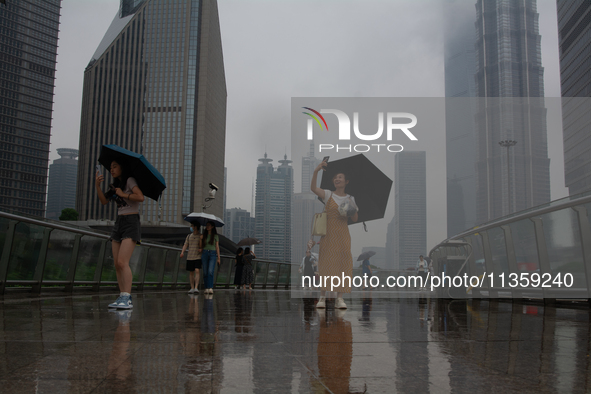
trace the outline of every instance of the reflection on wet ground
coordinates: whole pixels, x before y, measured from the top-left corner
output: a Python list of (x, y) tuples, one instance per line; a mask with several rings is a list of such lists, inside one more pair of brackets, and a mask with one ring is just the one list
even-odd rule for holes
[(235, 393), (250, 392), (345, 393), (408, 392), (435, 393), (458, 392), (591, 392), (591, 333), (588, 310), (523, 305), (490, 301), (454, 301), (422, 299), (373, 299), (369, 296), (347, 301), (348, 311), (335, 310), (329, 301), (325, 311), (315, 310), (315, 299), (291, 299), (288, 291), (218, 291), (212, 296), (195, 296), (180, 292), (134, 294), (134, 311), (109, 312), (106, 306), (113, 298), (112, 294), (0, 301), (0, 392), (117, 393), (142, 392)]

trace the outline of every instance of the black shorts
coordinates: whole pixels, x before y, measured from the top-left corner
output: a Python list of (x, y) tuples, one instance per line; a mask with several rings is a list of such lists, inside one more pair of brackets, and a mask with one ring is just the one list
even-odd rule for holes
[(139, 214), (132, 214), (128, 215), (118, 215), (110, 237), (111, 241), (120, 242), (125, 239), (131, 239), (137, 242), (141, 241), (140, 223), (140, 219)]
[(200, 259), (196, 259), (198, 260), (187, 260), (186, 263), (186, 270), (189, 271), (194, 271), (197, 269), (202, 269), (202, 260)]

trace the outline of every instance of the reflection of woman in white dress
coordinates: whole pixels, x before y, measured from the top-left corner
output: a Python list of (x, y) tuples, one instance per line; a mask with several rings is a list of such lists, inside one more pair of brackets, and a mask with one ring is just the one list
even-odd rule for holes
[[(345, 188), (349, 182), (343, 173), (336, 174), (333, 178), (334, 191), (324, 190), (316, 186), (318, 172), (328, 165), (324, 160), (314, 171), (311, 183), (311, 190), (325, 202), (325, 210), (327, 214), (327, 234), (321, 238), (319, 254), (318, 270), (321, 280), (328, 278), (328, 287), (321, 289), (321, 296), (317, 304), (317, 308), (325, 308), (325, 291), (330, 289), (330, 277), (335, 276), (342, 280), (343, 275), (352, 279), (353, 261), (351, 251), (351, 240), (348, 225), (348, 218), (354, 222), (358, 221), (358, 210), (353, 197), (345, 193)], [(350, 283), (346, 282), (331, 290), (337, 292), (336, 308), (347, 308), (341, 294), (351, 292)]]

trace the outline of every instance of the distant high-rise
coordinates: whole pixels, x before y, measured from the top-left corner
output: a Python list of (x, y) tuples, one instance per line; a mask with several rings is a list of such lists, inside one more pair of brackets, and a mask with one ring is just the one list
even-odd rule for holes
[[(301, 262), (307, 249), (307, 244), (311, 237), (311, 230), (313, 217), (315, 213), (321, 213), (325, 206), (319, 201), (316, 195), (311, 192), (303, 192), (301, 193), (295, 193), (293, 197), (292, 232), (292, 262)], [(312, 251), (317, 252), (318, 247)], [(318, 241), (318, 236), (315, 240)]]
[(0, 3), (0, 59), (0, 209), (12, 210), (31, 215), (44, 216), (49, 158), (49, 150), (58, 37), (60, 18), (61, 0), (19, 0)]
[[(112, 204), (102, 206), (97, 198), (94, 185), (95, 169), (102, 144), (115, 144), (144, 155), (164, 176), (168, 185), (159, 203), (147, 198), (142, 205), (141, 220), (183, 223), (184, 215), (199, 210), (208, 194), (210, 182), (222, 188), (224, 181), (226, 86), (217, 4), (217, 0), (195, 0), (175, 1), (153, 0), (122, 0), (120, 9), (92, 58), (85, 71), (81, 123), (77, 202), (76, 206), (82, 220), (105, 218), (114, 218), (116, 207)], [(223, 216), (223, 200), (219, 197), (207, 211), (217, 216)], [(107, 185), (111, 181), (107, 175)]]
[(395, 265), (395, 261), (397, 261), (398, 249), (398, 242), (396, 232), (396, 220), (395, 215), (388, 224), (387, 228), (385, 252), (385, 258), (386, 260), (384, 269), (397, 269), (398, 267), (397, 262)]
[(393, 233), (394, 237), (394, 245), (391, 250), (395, 250), (392, 269), (405, 269), (414, 265), (420, 254), (426, 255), (426, 203), (426, 151), (404, 151), (396, 154), (395, 159), (395, 212)]
[(263, 158), (259, 159), (260, 163), (257, 168), (255, 208), (255, 235), (262, 243), (257, 246), (257, 257), (279, 261), (291, 261), (291, 231), (293, 187), (293, 169), (290, 165), (291, 161), (285, 155), (284, 160), (280, 160), (281, 165), (275, 169), (271, 163), (272, 159), (267, 158), (266, 152)]
[[(549, 161), (547, 146), (546, 115), (542, 64), (536, 0), (477, 0), (476, 8), (476, 96), (481, 97), (478, 101), (476, 144), (477, 222), (480, 223), (550, 201)], [(502, 141), (517, 141), (516, 145), (506, 149), (498, 144)]]
[(223, 227), (225, 236), (235, 243), (237, 243), (241, 240), (248, 237), (254, 237), (255, 233), (255, 218), (251, 216), (250, 212), (239, 208), (232, 208), (227, 210), (225, 216), (224, 215), (225, 226)]
[(563, 100), (563, 126), (565, 177), (565, 184), (569, 189), (569, 194), (572, 195), (591, 190), (591, 139), (589, 130), (591, 129), (591, 116), (589, 112), (591, 92), (591, 21), (591, 2), (587, 0), (557, 0), (560, 59), (561, 85), (561, 95), (568, 98)]
[(75, 208), (77, 172), (78, 162), (76, 159), (78, 156), (78, 149), (57, 148), (57, 152), (62, 158), (56, 159), (49, 167), (49, 175), (46, 218), (58, 220), (62, 210), (66, 208)]
[[(313, 140), (310, 144), (310, 150), (308, 153), (308, 155), (302, 158), (302, 172), (301, 193), (311, 193), (311, 181), (315, 168), (319, 165), (321, 160), (315, 157), (314, 146)], [(317, 186), (320, 186), (321, 177), (318, 177), (317, 182)]]
[[(294, 194), (293, 200), (292, 223), (292, 262), (301, 262), (307, 249), (307, 244), (311, 236), (311, 230), (313, 214), (322, 212), (324, 205), (320, 202), (315, 194), (310, 191), (311, 181), (314, 170), (321, 161), (315, 157), (314, 150), (314, 144), (310, 143), (310, 150), (306, 156), (302, 158), (302, 170), (301, 193)], [(318, 186), (320, 185), (321, 175), (318, 178)]]
[(476, 32), (474, 24), (476, 20), (476, 13), (474, 3), (469, 1), (461, 0), (448, 0), (445, 4), (444, 63), (446, 107), (446, 161), (447, 183), (447, 235), (451, 236), (476, 225), (476, 217), (475, 125), (474, 121), (475, 109), (475, 101), (466, 98), (476, 97), (475, 83), (476, 63), (475, 45), (476, 41)]

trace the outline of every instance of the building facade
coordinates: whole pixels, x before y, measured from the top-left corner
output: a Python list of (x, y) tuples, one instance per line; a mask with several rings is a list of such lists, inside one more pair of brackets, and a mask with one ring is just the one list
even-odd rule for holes
[(584, 0), (557, 0), (557, 7), (559, 38), (561, 85), (561, 94), (563, 98), (563, 127), (565, 178), (565, 184), (569, 189), (569, 194), (572, 195), (591, 190), (591, 135), (589, 131), (591, 127), (591, 116), (589, 110), (591, 103), (591, 52), (591, 2)]
[(50, 140), (57, 48), (60, 17), (61, 0), (12, 0), (0, 5), (0, 184), (0, 209), (20, 212), (29, 215), (44, 216), (49, 159)]
[(78, 156), (78, 149), (58, 148), (57, 153), (62, 157), (53, 161), (49, 168), (49, 177), (48, 188), (46, 217), (50, 219), (58, 220), (63, 209), (68, 208), (75, 209), (78, 161), (76, 159)]
[(395, 212), (393, 233), (394, 237), (394, 246), (390, 249), (395, 251), (392, 269), (405, 269), (409, 267), (413, 267), (417, 260), (419, 255), (426, 255), (427, 234), (426, 229), (426, 151), (404, 151), (396, 154), (395, 159)]
[(446, 100), (446, 162), (447, 184), (447, 236), (452, 236), (476, 225), (476, 179), (475, 162), (476, 140), (474, 116), (476, 108), (474, 100), (470, 99), (476, 96), (475, 80), (476, 66), (476, 57), (475, 53), (476, 33), (474, 24), (476, 20), (476, 14), (474, 3), (463, 0), (448, 0), (445, 4), (444, 59), (445, 94)]
[[(480, 223), (550, 201), (549, 161), (547, 145), (546, 112), (544, 101), (544, 89), (537, 7), (536, 0), (477, 0), (476, 5), (476, 96), (483, 98), (478, 100), (476, 123), (476, 142), (477, 222)], [(517, 141), (515, 145), (506, 148), (500, 145), (500, 141)]]
[[(141, 218), (145, 221), (161, 221), (183, 223), (183, 217), (190, 212), (199, 211), (208, 193), (210, 181), (219, 187), (224, 184), (225, 122), (226, 114), (226, 87), (217, 4), (216, 0), (122, 0), (120, 9), (92, 58), (85, 71), (80, 136), (80, 159), (76, 207), (82, 220), (108, 218), (115, 218), (116, 208), (113, 204), (101, 205), (94, 188), (95, 168), (102, 144), (115, 144), (143, 155), (159, 170), (166, 180), (167, 186), (159, 202), (148, 199), (142, 204)], [(207, 211), (217, 216), (223, 216), (223, 200), (219, 197)], [(104, 170), (107, 185), (111, 182), (108, 171)]]
[(257, 168), (255, 208), (255, 235), (262, 243), (257, 246), (257, 257), (277, 261), (291, 261), (292, 226), (291, 222), (292, 218), (293, 178), (293, 168), (285, 155), (283, 160), (279, 160), (280, 165), (275, 169), (271, 163), (272, 161), (265, 152), (264, 158), (259, 159), (260, 163)]
[(225, 236), (235, 243), (237, 243), (241, 240), (248, 237), (254, 237), (255, 233), (255, 218), (246, 210), (238, 208), (233, 208), (226, 210), (225, 219), (225, 226), (222, 227)]
[[(295, 193), (293, 197), (292, 232), (292, 262), (301, 262), (305, 255), (308, 242), (311, 238), (311, 230), (314, 214), (323, 212), (324, 206), (319, 200), (316, 195), (310, 192)], [(311, 250), (318, 253), (318, 246)], [(319, 241), (318, 236), (315, 241)]]
[[(310, 189), (313, 172), (320, 162), (320, 159), (315, 158), (313, 140), (310, 145), (310, 149), (307, 155), (302, 158), (302, 169), (301, 192), (294, 194), (293, 199), (292, 226), (292, 262), (301, 262), (305, 255), (307, 248), (307, 244), (311, 237), (311, 228), (314, 214), (323, 212), (324, 206)], [(317, 181), (317, 187), (320, 183), (322, 174), (319, 174)], [(317, 248), (312, 250), (317, 251)]]

